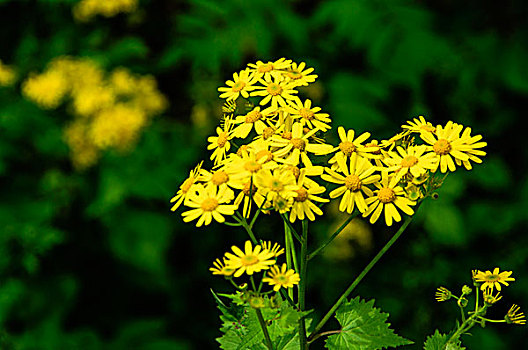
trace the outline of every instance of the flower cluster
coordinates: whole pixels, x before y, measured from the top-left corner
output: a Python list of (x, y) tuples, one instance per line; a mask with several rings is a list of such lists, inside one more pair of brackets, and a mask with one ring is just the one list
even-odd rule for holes
[(113, 17), (120, 13), (128, 13), (133, 11), (137, 8), (138, 0), (110, 0), (112, 1), (104, 0), (82, 0), (77, 3), (73, 9), (73, 14), (75, 19), (82, 22), (85, 22), (90, 20), (97, 15), (101, 15), (105, 17)]
[(253, 246), (250, 241), (245, 241), (244, 251), (236, 246), (232, 246), (232, 252), (227, 252), (221, 260), (217, 258), (210, 270), (215, 275), (222, 275), (228, 277), (240, 277), (244, 274), (252, 277), (255, 273), (265, 271), (261, 282), (267, 283), (273, 287), (273, 291), (277, 292), (281, 288), (291, 288), (299, 283), (300, 279), (298, 274), (292, 269), (288, 269), (285, 263), (280, 266), (276, 263), (276, 258), (285, 252), (276, 242), (272, 247), (271, 242), (264, 242), (259, 245)]
[(95, 163), (103, 150), (109, 149), (126, 150), (133, 146), (141, 131), (153, 116), (163, 111), (167, 104), (165, 97), (158, 91), (155, 79), (150, 76), (138, 76), (123, 68), (117, 68), (107, 74), (93, 61), (85, 58), (59, 57), (52, 61), (43, 73), (30, 75), (21, 86), (23, 94), (44, 109), (55, 109), (69, 98), (70, 102), (68, 109), (74, 116), (73, 121), (64, 130), (65, 141), (69, 145), (74, 166), (79, 169), (87, 168)]
[(16, 80), (17, 75), (16, 74), (15, 70), (10, 66), (5, 64), (0, 60), (0, 87), (3, 87), (12, 85)]
[(355, 130), (338, 127), (339, 144), (335, 145), (325, 142), (325, 135), (331, 128), (331, 117), (310, 100), (299, 97), (299, 89), (315, 81), (318, 76), (303, 62), (299, 64), (282, 58), (275, 61), (250, 63), (244, 70), (237, 72), (218, 90), (225, 101), (222, 120), (215, 133), (207, 139), (213, 165), (212, 170), (203, 169), (203, 162), (192, 171), (171, 201), (173, 211), (182, 205), (192, 208), (182, 214), (185, 222), (197, 220), (197, 226), (206, 225), (214, 219), (219, 222), (225, 222), (224, 215), (232, 215), (239, 209), (247, 219), (255, 206), (265, 214), (273, 210), (288, 216), (290, 222), (307, 219), (313, 221), (317, 215), (322, 215), (321, 204), (330, 201), (322, 196), (327, 188), (321, 182), (338, 185), (328, 193), (328, 198), (340, 200), (339, 210), (351, 214), (355, 209), (374, 224), (382, 215), (387, 226), (402, 220), (402, 214), (414, 215), (413, 205), (431, 194), (443, 183), (440, 174), (455, 171), (458, 165), (470, 170), (473, 162), (478, 163), (486, 153), (480, 149), (486, 146), (480, 135), (471, 136), (472, 129), (450, 121), (443, 125), (434, 126), (421, 115), (402, 126), (403, 131), (386, 140), (370, 139), (370, 132), (358, 134)]

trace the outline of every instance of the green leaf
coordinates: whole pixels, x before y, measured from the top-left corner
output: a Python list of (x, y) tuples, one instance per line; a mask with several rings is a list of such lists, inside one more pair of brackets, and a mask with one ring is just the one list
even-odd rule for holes
[(386, 322), (389, 315), (374, 307), (374, 299), (366, 302), (357, 297), (356, 298), (342, 305), (336, 312), (335, 316), (342, 328), (340, 333), (329, 336), (326, 342), (326, 348), (331, 349), (373, 350), (412, 344), (413, 342), (396, 334), (389, 328), (390, 324)]
[(428, 337), (427, 338), (425, 343), (424, 344), (424, 350), (443, 350), (446, 343), (448, 339), (448, 335), (446, 334), (441, 334), (437, 329), (434, 334)]

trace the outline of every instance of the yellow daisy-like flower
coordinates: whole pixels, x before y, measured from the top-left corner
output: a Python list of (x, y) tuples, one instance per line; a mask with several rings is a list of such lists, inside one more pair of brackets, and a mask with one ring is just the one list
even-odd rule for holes
[(451, 299), (452, 295), (452, 294), (447, 288), (443, 287), (438, 287), (436, 292), (435, 295), (435, 299), (439, 302), (447, 301), (447, 300)]
[(321, 178), (326, 181), (342, 185), (330, 192), (329, 196), (333, 199), (342, 196), (341, 201), (339, 206), (339, 210), (351, 214), (356, 206), (360, 212), (364, 213), (368, 209), (364, 195), (371, 198), (374, 192), (366, 185), (375, 183), (380, 180), (380, 175), (374, 175), (376, 168), (366, 159), (354, 153), (350, 159), (350, 165), (347, 167), (347, 161), (343, 155), (338, 155), (337, 160), (338, 167), (335, 171), (329, 168), (325, 168), (326, 174), (321, 175)]
[(477, 157), (485, 156), (487, 152), (477, 149), (487, 146), (487, 142), (478, 142), (482, 139), (482, 135), (478, 135), (471, 137), (471, 128), (467, 126), (461, 136), (463, 142), (460, 146), (461, 151), (468, 155), (469, 161), (463, 161), (455, 157), (455, 161), (458, 166), (463, 165), (467, 170), (471, 170), (472, 168), (470, 161), (477, 163), (482, 163), (482, 160)]
[(381, 181), (374, 184), (378, 189), (374, 191), (374, 196), (367, 198), (366, 203), (368, 206), (368, 210), (362, 214), (364, 218), (370, 215), (370, 223), (375, 223), (380, 217), (382, 212), (384, 212), (386, 226), (391, 226), (394, 221), (398, 222), (401, 221), (401, 216), (397, 208), (398, 208), (408, 215), (413, 215), (414, 211), (410, 206), (417, 203), (407, 198), (404, 189), (399, 186), (398, 185), (399, 178), (395, 176), (389, 176), (387, 171), (382, 171)]
[(9, 86), (13, 84), (16, 81), (17, 75), (15, 71), (11, 66), (3, 64), (2, 60), (0, 60), (0, 86)]
[(224, 264), (231, 269), (235, 269), (234, 277), (239, 277), (243, 274), (252, 275), (253, 273), (268, 269), (270, 266), (275, 264), (274, 254), (267, 249), (263, 249), (261, 245), (257, 245), (253, 248), (252, 244), (249, 240), (245, 242), (244, 251), (235, 246), (232, 246), (232, 250), (234, 254), (227, 252), (225, 255), (226, 259)]
[(492, 272), (488, 270), (484, 272), (479, 270), (474, 276), (474, 280), (477, 282), (482, 282), (481, 290), (485, 290), (489, 288), (491, 290), (498, 289), (496, 290), (501, 291), (501, 283), (508, 287), (508, 282), (515, 281), (515, 278), (511, 277), (512, 271), (507, 271), (499, 272), (499, 268), (497, 266)]
[(520, 312), (519, 313), (520, 307), (515, 304), (513, 304), (505, 316), (505, 319), (507, 323), (517, 324), (522, 325), (526, 324), (526, 319), (524, 313)]
[(372, 152), (376, 151), (379, 148), (375, 147), (367, 147), (361, 143), (365, 142), (370, 136), (370, 132), (365, 132), (355, 138), (355, 132), (352, 128), (345, 132), (345, 130), (342, 126), (338, 126), (338, 134), (340, 141), (339, 145), (332, 149), (332, 152), (337, 151), (337, 152), (329, 161), (330, 164), (332, 164), (332, 169), (335, 170), (338, 168), (337, 160), (338, 156), (343, 156), (347, 158), (352, 156), (352, 154), (357, 153), (359, 156), (367, 158), (371, 157)]
[(264, 86), (255, 86), (255, 91), (251, 92), (251, 96), (264, 96), (264, 98), (260, 101), (260, 105), (265, 105), (271, 102), (271, 106), (275, 108), (279, 106), (283, 107), (287, 105), (287, 100), (294, 100), (294, 94), (299, 93), (294, 89), (294, 85), (290, 84), (279, 78), (268, 76), (264, 76), (264, 79), (260, 79), (259, 82)]
[(291, 66), (287, 71), (283, 72), (283, 76), (285, 76), (288, 81), (292, 83), (296, 86), (306, 86), (315, 81), (319, 77), (315, 74), (311, 74), (314, 70), (314, 68), (306, 68), (305, 62), (301, 62), (298, 66), (294, 61)]
[(229, 100), (235, 100), (241, 95), (245, 98), (249, 98), (249, 92), (254, 90), (256, 86), (253, 86), (257, 80), (250, 76), (250, 70), (244, 70), (238, 73), (233, 73), (233, 80), (226, 81), (226, 85), (229, 87), (221, 87), (217, 89), (221, 93), (219, 97)]
[(273, 246), (271, 241), (265, 241), (261, 243), (262, 248), (267, 250), (274, 254), (275, 257), (277, 257), (282, 254), (284, 253), (284, 248), (280, 248), (282, 247), (277, 243), (274, 243)]
[(234, 137), (231, 131), (232, 127), (232, 120), (229, 118), (225, 118), (224, 121), (223, 127), (217, 127), (216, 130), (217, 135), (208, 137), (207, 140), (210, 144), (206, 147), (209, 151), (214, 150), (209, 158), (214, 162), (214, 165), (217, 165), (223, 161), (226, 157), (227, 152), (229, 152), (231, 145), (230, 140)]
[(254, 128), (258, 134), (262, 134), (268, 126), (265, 121), (271, 116), (277, 114), (277, 109), (273, 107), (269, 107), (261, 111), (261, 107), (257, 106), (251, 111), (245, 115), (240, 115), (235, 118), (234, 121), (235, 124), (240, 124), (235, 127), (233, 131), (233, 136), (239, 138), (245, 139)]
[(500, 292), (496, 291), (498, 292), (494, 295), (491, 289), (487, 289), (483, 291), (483, 299), (485, 303), (491, 305), (497, 302), (501, 299), (502, 299), (502, 296), (500, 296)]
[(301, 160), (304, 166), (311, 167), (312, 163), (307, 153), (312, 153), (316, 155), (322, 155), (330, 153), (332, 150), (332, 146), (327, 144), (315, 143), (311, 143), (310, 139), (319, 129), (314, 129), (305, 133), (301, 123), (294, 123), (291, 132), (284, 132), (279, 136), (277, 135), (271, 138), (270, 145), (278, 149), (275, 154), (285, 159), (285, 163), (297, 166)]
[(263, 77), (269, 77), (267, 78), (276, 77), (280, 77), (281, 73), (280, 70), (284, 70), (289, 68), (291, 64), (292, 60), (286, 60), (285, 58), (281, 58), (273, 62), (269, 61), (265, 63), (259, 60), (255, 63), (248, 64), (248, 70), (252, 73), (255, 78), (259, 79)]
[(331, 128), (328, 124), (331, 120), (328, 113), (319, 113), (322, 109), (319, 107), (312, 107), (312, 102), (309, 98), (305, 100), (304, 104), (298, 98), (289, 103), (289, 105), (284, 109), (295, 119), (299, 119), (299, 121), (303, 127), (306, 126), (310, 129), (317, 128), (324, 132), (325, 132)]
[(419, 135), (424, 141), (430, 145), (429, 149), (433, 151), (440, 159), (435, 170), (440, 166), (441, 173), (445, 173), (448, 169), (452, 172), (456, 170), (455, 161), (456, 160), (461, 163), (468, 162), (470, 158), (468, 154), (475, 148), (485, 147), (485, 143), (479, 142), (472, 145), (470, 142), (478, 140), (478, 136), (470, 139), (468, 132), (464, 135), (468, 137), (461, 138), (460, 136), (463, 126), (450, 121), (443, 127), (439, 124), (436, 129), (436, 134), (429, 132), (423, 132)]
[(223, 263), (220, 259), (216, 259), (213, 263), (213, 267), (209, 268), (210, 271), (215, 275), (231, 276), (235, 271), (235, 269), (227, 267), (225, 264), (225, 257)]
[(421, 145), (416, 146), (411, 146), (406, 149), (400, 146), (396, 147), (397, 152), (388, 152), (387, 157), (382, 160), (389, 166), (389, 171), (395, 171), (400, 178), (409, 173), (414, 177), (419, 177), (424, 174), (428, 170), (432, 170), (437, 168), (438, 159), (435, 154), (431, 152), (427, 153), (427, 146)]
[(196, 183), (199, 179), (200, 174), (200, 170), (203, 163), (202, 161), (192, 170), (190, 171), (189, 176), (182, 184), (179, 189), (175, 196), (169, 201), (172, 203), (176, 203), (172, 206), (171, 211), (175, 211), (184, 201), (192, 192), (191, 189)]
[(233, 215), (237, 205), (228, 204), (234, 199), (234, 192), (226, 186), (224, 187), (218, 187), (210, 185), (205, 187), (198, 183), (194, 188), (195, 190), (188, 195), (184, 203), (185, 206), (192, 208), (191, 210), (182, 213), (183, 221), (188, 222), (198, 219), (196, 226), (209, 225), (212, 221), (213, 217), (218, 223), (223, 223), (225, 220), (224, 215)]
[(426, 121), (424, 117), (422, 116), (417, 117), (419, 118), (413, 118), (412, 122), (408, 120), (406, 125), (402, 125), (401, 127), (409, 132), (417, 133), (428, 132), (435, 133), (436, 129), (430, 122)]
[(267, 283), (272, 286), (274, 291), (279, 291), (281, 287), (286, 288), (292, 288), (300, 282), (300, 276), (292, 269), (288, 270), (287, 265), (283, 263), (282, 267), (272, 266), (268, 275), (270, 277), (265, 277), (262, 281)]
[(59, 106), (69, 89), (69, 85), (61, 71), (50, 70), (38, 75), (31, 75), (22, 85), (22, 91), (25, 96), (43, 108), (48, 109), (53, 109)]
[(272, 202), (278, 197), (286, 199), (295, 197), (297, 194), (296, 190), (297, 188), (294, 174), (292, 172), (285, 169), (278, 168), (273, 170), (262, 170), (255, 176), (255, 183), (261, 194), (267, 198), (267, 201)]
[[(269, 159), (268, 153), (257, 154), (254, 150), (246, 146), (244, 150), (235, 154), (231, 153), (225, 162), (225, 166), (226, 170), (233, 174), (232, 178), (244, 184), (244, 185), (252, 179), (254, 180), (254, 176), (260, 171), (264, 169), (270, 170), (275, 168), (278, 166), (276, 162)], [(240, 147), (239, 151), (243, 149)]]
[(303, 220), (305, 217), (314, 222), (315, 218), (314, 213), (318, 215), (323, 215), (322, 210), (313, 203), (318, 202), (322, 203), (327, 202), (330, 200), (316, 196), (323, 193), (327, 190), (323, 186), (319, 186), (315, 181), (311, 180), (306, 177), (306, 169), (300, 169), (300, 174), (297, 180), (297, 190), (296, 188), (297, 195), (294, 199), (292, 207), (290, 211), (289, 220), (293, 223), (296, 219)]

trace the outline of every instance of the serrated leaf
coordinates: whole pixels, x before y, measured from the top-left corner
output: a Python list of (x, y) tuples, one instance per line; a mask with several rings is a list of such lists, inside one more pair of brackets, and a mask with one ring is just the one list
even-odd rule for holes
[(326, 348), (331, 349), (373, 350), (412, 344), (413, 342), (396, 334), (389, 328), (390, 324), (386, 322), (389, 315), (374, 307), (374, 299), (366, 302), (357, 297), (356, 298), (342, 305), (336, 312), (335, 316), (342, 328), (340, 333), (330, 336), (326, 341)]
[(428, 337), (427, 338), (424, 344), (424, 350), (443, 350), (448, 339), (448, 335), (446, 334), (441, 334), (437, 329), (434, 334)]

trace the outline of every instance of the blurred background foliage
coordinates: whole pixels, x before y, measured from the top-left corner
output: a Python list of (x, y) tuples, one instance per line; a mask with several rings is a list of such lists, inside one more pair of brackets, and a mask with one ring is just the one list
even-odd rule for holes
[[(230, 246), (245, 239), (244, 233), (218, 225), (199, 229), (183, 224), (179, 215), (170, 212), (170, 199), (193, 166), (205, 157), (206, 136), (212, 134), (221, 114), (217, 87), (250, 62), (286, 57), (315, 67), (319, 80), (303, 92), (332, 116), (334, 131), (338, 125), (371, 132), (376, 139), (391, 137), (405, 121), (422, 114), (436, 125), (451, 120), (470, 126), (488, 142), (488, 156), (470, 172), (460, 171), (448, 177), (438, 200), (425, 203), (405, 236), (356, 291), (365, 298), (376, 298), (378, 307), (391, 314), (390, 321), (398, 333), (417, 342), (407, 348), (420, 349), (425, 337), (438, 328), (445, 333), (453, 328), (458, 312), (453, 305), (437, 304), (433, 298), (437, 285), (457, 290), (470, 282), (470, 269), (490, 269), (496, 266), (513, 271), (517, 280), (505, 291), (503, 301), (491, 311), (500, 319), (513, 302), (528, 310), (528, 237), (526, 233), (528, 200), (527, 149), (521, 145), (527, 134), (522, 121), (528, 89), (527, 5), (525, 1), (379, 0), (250, 0), (126, 0), (112, 1), (92, 0), (0, 0), (1, 39), (0, 46), (0, 349), (216, 349), (219, 321), (209, 288), (227, 292), (230, 287), (207, 272), (210, 263)], [(27, 77), (44, 71), (54, 58), (66, 56), (90, 59), (107, 72), (122, 66), (135, 74), (152, 76), (169, 103), (164, 112), (154, 117), (125, 153), (106, 149), (95, 165), (82, 170), (73, 167), (63, 132), (75, 116), (66, 105), (44, 110), (21, 93)], [(313, 316), (320, 317), (393, 232), (382, 225), (368, 226), (358, 219), (310, 267), (308, 305), (317, 309)], [(464, 342), (469, 349), (514, 349), (525, 344), (525, 328), (499, 325), (476, 330)], [(322, 240), (344, 218), (329, 204), (326, 217), (312, 226), (312, 243)], [(262, 226), (261, 235), (273, 239), (271, 229)]]

